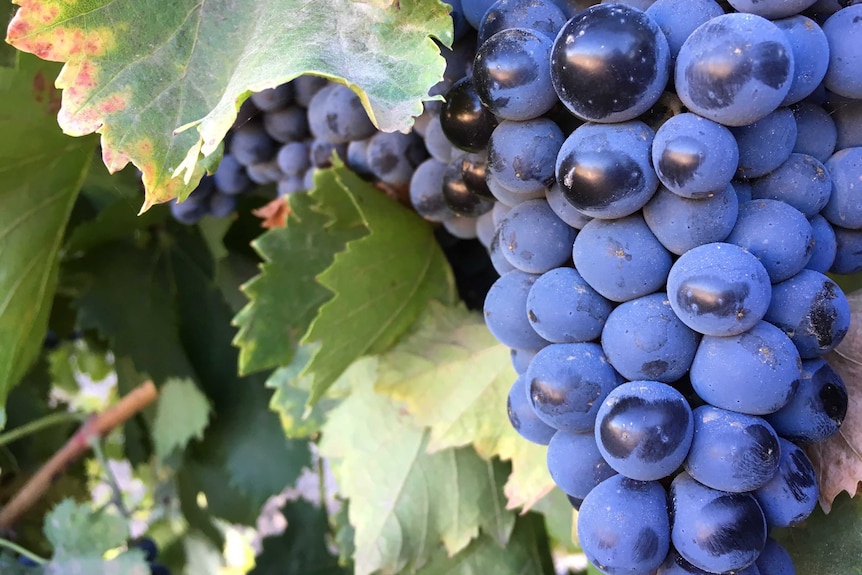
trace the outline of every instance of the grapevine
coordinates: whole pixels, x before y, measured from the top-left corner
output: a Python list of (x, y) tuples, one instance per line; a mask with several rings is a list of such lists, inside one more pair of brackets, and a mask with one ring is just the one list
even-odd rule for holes
[(408, 0), (390, 1), (180, 0), (157, 7), (124, 1), (13, 0), (0, 62), (0, 377), (0, 574), (340, 573), (371, 574), (499, 573), (621, 575), (850, 573), (858, 571), (862, 453), (860, 292), (862, 141), (862, 4), (829, 0)]

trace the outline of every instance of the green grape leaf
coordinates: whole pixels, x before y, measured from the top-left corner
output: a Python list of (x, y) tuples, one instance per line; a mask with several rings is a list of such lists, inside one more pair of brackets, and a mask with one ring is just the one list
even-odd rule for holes
[(820, 506), (829, 514), (833, 500), (844, 490), (852, 497), (857, 496), (859, 483), (862, 479), (862, 331), (858, 327), (858, 323), (862, 318), (862, 289), (848, 295), (851, 311), (851, 324), (856, 327), (850, 330), (838, 346), (832, 351), (825, 358), (841, 377), (846, 387), (848, 398), (848, 406), (846, 415), (838, 432), (825, 441), (807, 446), (806, 450), (814, 466), (818, 478)]
[(577, 515), (566, 495), (561, 489), (552, 489), (548, 494), (536, 503), (532, 510), (544, 517), (545, 525), (553, 547), (571, 553), (582, 553), (577, 541), (573, 540), (573, 530)]
[(269, 407), (279, 415), (285, 434), (291, 438), (309, 437), (319, 432), (325, 422), (328, 412), (335, 408), (358, 382), (375, 378), (377, 371), (377, 356), (364, 357), (353, 363), (338, 379), (329, 390), (326, 396), (309, 408), (307, 406), (310, 393), (310, 388), (313, 378), (299, 375), (311, 357), (315, 346), (298, 346), (293, 361), (288, 365), (273, 372), (268, 379), (266, 385), (275, 390)]
[(211, 253), (198, 229), (169, 222), (151, 242), (138, 245), (122, 242), (105, 245), (90, 251), (68, 268), (70, 273), (85, 277), (87, 285), (78, 301), (80, 324), (96, 329), (112, 341), (112, 348), (119, 357), (131, 357), (136, 371), (148, 373), (159, 385), (173, 377), (192, 379), (207, 397), (216, 415), (205, 429), (203, 441), (193, 443), (185, 452), (184, 467), (197, 462), (213, 479), (202, 489), (214, 507), (221, 505), (240, 518), (224, 517), (233, 521), (254, 521), (257, 511), (266, 499), (293, 483), (310, 458), (307, 442), (287, 440), (276, 416), (268, 408), (271, 393), (266, 389), (263, 377), (241, 378), (236, 374), (237, 350), (230, 344), (235, 332), (229, 323), (233, 314), (214, 279), (215, 268)]
[(271, 496), (277, 494), (297, 479), (302, 468), (311, 463), (307, 442), (287, 440), (276, 416), (268, 407), (271, 393), (265, 388), (263, 376), (243, 377), (236, 375), (238, 350), (230, 344), (235, 332), (230, 325), (232, 311), (213, 280), (210, 255), (206, 244), (194, 228), (180, 227), (174, 231), (174, 242), (167, 254), (166, 270), (170, 270), (176, 295), (176, 307), (179, 311), (180, 338), (196, 376), (196, 381), (211, 401), (215, 416), (206, 430), (203, 441), (195, 443), (186, 460), (202, 458), (208, 463), (224, 469), (229, 478), (229, 484), (249, 499), (253, 513)]
[(106, 560), (98, 556), (58, 556), (52, 559), (44, 568), (45, 575), (150, 575), (150, 569), (144, 558), (143, 554), (139, 552), (129, 552), (110, 560)]
[[(253, 242), (253, 246), (264, 261), (260, 274), (243, 287), (243, 291), (250, 301), (234, 319), (234, 324), (240, 328), (233, 343), (240, 348), (239, 361), (240, 373), (244, 374), (289, 364), (296, 343), (307, 330), (321, 305), (332, 297), (331, 293), (317, 282), (317, 276), (331, 265), (335, 254), (343, 250), (347, 242), (358, 238), (366, 233), (365, 227), (337, 181), (334, 170), (323, 170), (316, 173), (314, 193), (290, 195), (291, 216), (286, 227), (273, 229), (265, 233)], [(319, 202), (327, 204), (340, 203), (350, 210), (336, 219), (315, 209)]]
[(149, 374), (158, 385), (172, 377), (193, 377), (194, 371), (184, 351), (179, 332), (179, 318), (171, 297), (173, 287), (170, 277), (165, 273), (162, 258), (164, 254), (158, 250), (137, 247), (130, 243), (118, 242), (103, 245), (89, 251), (81, 259), (69, 264), (69, 273), (82, 277), (86, 287), (77, 301), (79, 328), (94, 329), (110, 340), (112, 350), (118, 355), (131, 357), (137, 369)]
[(5, 401), (10, 389), (18, 383), (37, 356), (43, 344), (58, 276), (58, 256), (69, 217), (89, 165), (95, 139), (76, 140), (63, 136), (54, 119), (59, 93), (51, 86), (58, 67), (22, 54), (17, 68), (0, 68), (0, 158), (0, 292), (0, 429), (5, 425)]
[(806, 521), (796, 527), (774, 530), (771, 534), (791, 553), (797, 573), (801, 575), (855, 575), (862, 574), (862, 500), (858, 498), (850, 499), (845, 493), (834, 499), (831, 512), (827, 516), (821, 509), (816, 509)]
[(268, 537), (263, 540), (263, 550), (256, 558), (256, 566), (248, 575), (333, 575), (348, 573), (338, 565), (338, 558), (327, 549), (326, 540), (329, 534), (329, 527), (325, 510), (300, 500), (287, 503), (281, 510), (287, 521), (287, 526), (283, 533), (276, 537)]
[(368, 228), (368, 235), (347, 243), (345, 251), (336, 254), (331, 266), (318, 277), (320, 283), (334, 293), (333, 298), (323, 304), (301, 343), (319, 342), (320, 346), (302, 373), (314, 377), (309, 404), (315, 403), (344, 370), (359, 356), (384, 352), (415, 322), (431, 300), (451, 301), (455, 298), (452, 274), (445, 257), (434, 237), (431, 226), (417, 215), (394, 201), (344, 167), (335, 170), (338, 180)]
[(447, 6), (437, 0), (403, 0), (389, 8), (347, 0), (321, 0), (311, 3), (294, 0), (270, 0), (252, 3), (236, 0), (186, 0), (142, 4), (134, 0), (97, 0), (85, 3), (56, 0), (16, 0), (21, 7), (8, 27), (7, 42), (44, 59), (67, 62), (56, 84), (64, 90), (59, 123), (71, 135), (102, 133), (103, 161), (114, 172), (132, 161), (142, 172), (147, 194), (146, 206), (190, 193), (203, 173), (204, 162), (211, 167), (218, 147), (235, 119), (238, 105), (252, 91), (273, 87), (306, 72), (342, 80), (360, 95), (368, 113), (381, 129), (389, 131), (409, 128), (431, 86), (442, 79), (445, 63), (429, 34), (449, 45), (452, 39), (452, 23)]
[(554, 571), (549, 545), (542, 524), (541, 516), (531, 513), (518, 518), (508, 544), (504, 550), (490, 537), (483, 535), (472, 542), (468, 547), (451, 558), (443, 552), (438, 553), (427, 566), (417, 571), (415, 575), (470, 575), (481, 574), (508, 575), (553, 575)]
[(181, 379), (171, 378), (161, 387), (152, 431), (156, 455), (161, 458), (165, 458), (178, 448), (184, 448), (192, 438), (202, 438), (204, 430), (209, 422), (210, 406), (206, 397), (190, 379)]
[(402, 403), (419, 424), (431, 429), (429, 447), (432, 451), (471, 444), (482, 457), (489, 459), (495, 456), (512, 462), (513, 472), (506, 487), (509, 508), (531, 506), (554, 487), (546, 467), (545, 456), (546, 448), (528, 442), (513, 429), (506, 414), (508, 392), (517, 375), (511, 364), (509, 349), (497, 342), (487, 329), (481, 316), (460, 307), (449, 307), (433, 302), (418, 324), (417, 328), (381, 358), (380, 373), (375, 389)]
[(64, 247), (65, 251), (71, 254), (81, 253), (98, 246), (127, 237), (132, 230), (141, 230), (165, 221), (169, 214), (168, 210), (152, 210), (139, 216), (135, 206), (125, 199), (121, 199), (113, 202), (99, 212), (95, 218), (78, 224), (71, 233)]
[(429, 433), (418, 428), (387, 398), (372, 391), (373, 379), (359, 384), (350, 395), (332, 412), (324, 428), (320, 449), (322, 455), (331, 459), (342, 495), (350, 500), (349, 520), (355, 529), (355, 573), (364, 575), (381, 570), (385, 573), (394, 573), (406, 568), (418, 568), (429, 561), (442, 541), (449, 555), (464, 549), (482, 530), (501, 546), (508, 542), (515, 516), (504, 509), (501, 487), (509, 471), (504, 464), (481, 460), (471, 448), (450, 449), (431, 454), (427, 453)]
[(46, 516), (44, 522), (45, 535), (54, 547), (55, 555), (76, 556), (95, 555), (99, 557), (108, 550), (123, 545), (129, 537), (129, 529), (128, 520), (116, 515), (112, 515), (107, 512), (95, 512), (89, 505), (79, 504), (70, 499), (66, 499), (52, 509)]

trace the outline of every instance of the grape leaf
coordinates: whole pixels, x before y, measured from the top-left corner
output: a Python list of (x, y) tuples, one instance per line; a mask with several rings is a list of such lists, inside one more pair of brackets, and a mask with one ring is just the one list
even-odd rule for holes
[[(389, 9), (349, 0), (271, 0), (251, 3), (238, 0), (177, 0), (165, 3), (142, 3), (135, 0), (97, 0), (84, 3), (61, 0), (15, 0), (21, 6), (8, 28), (7, 42), (44, 59), (67, 62), (56, 84), (63, 89), (63, 104), (58, 117), (65, 132), (74, 135), (102, 133), (103, 160), (112, 172), (132, 161), (142, 172), (147, 194), (145, 207), (178, 195), (185, 198), (203, 174), (203, 159), (211, 165), (218, 147), (236, 117), (239, 102), (252, 91), (275, 86), (306, 72), (342, 79), (359, 94), (365, 106), (381, 130), (408, 129), (430, 87), (442, 79), (445, 63), (429, 34), (450, 46), (453, 26), (446, 6), (437, 0), (404, 0)], [(176, 130), (197, 124), (197, 130)], [(173, 176), (186, 170), (185, 179)]]
[(108, 550), (123, 545), (129, 537), (128, 519), (105, 512), (96, 512), (88, 505), (76, 503), (73, 499), (66, 499), (52, 509), (46, 516), (44, 522), (45, 535), (54, 547), (56, 555), (82, 556), (87, 555), (95, 555), (99, 557)]
[(9, 391), (19, 381), (36, 357), (44, 341), (58, 274), (58, 252), (61, 246), (68, 219), (87, 170), (95, 143), (94, 139), (75, 140), (62, 135), (54, 119), (58, 94), (50, 83), (58, 68), (22, 54), (17, 69), (0, 67), (0, 133), (0, 223), (0, 429), (5, 425), (5, 401)]
[(811, 516), (801, 525), (792, 528), (776, 529), (771, 534), (791, 553), (797, 573), (801, 575), (857, 575), (862, 573), (862, 502), (859, 498), (851, 499), (845, 494), (834, 498), (831, 512), (827, 515), (819, 509), (815, 509)]
[(45, 567), (44, 571), (45, 575), (150, 575), (151, 571), (142, 554), (136, 551), (121, 555), (111, 560), (106, 560), (98, 556), (92, 556), (82, 557), (78, 556), (72, 557), (61, 556), (53, 558)]
[(517, 375), (511, 364), (508, 348), (497, 342), (487, 329), (481, 316), (462, 307), (449, 307), (433, 302), (421, 319), (417, 328), (382, 357), (376, 390), (404, 403), (416, 422), (431, 429), (429, 447), (432, 451), (471, 444), (483, 458), (489, 459), (495, 456), (512, 461), (513, 471), (505, 490), (508, 498), (508, 508), (523, 506), (527, 509), (552, 489), (554, 484), (547, 471), (545, 459), (546, 448), (531, 443), (519, 436), (509, 423), (506, 413), (508, 392)]
[(821, 443), (810, 445), (806, 449), (817, 473), (820, 492), (820, 504), (825, 512), (829, 513), (833, 500), (844, 490), (852, 497), (857, 494), (859, 481), (862, 481), (862, 332), (857, 324), (862, 318), (862, 290), (847, 295), (851, 310), (851, 328), (840, 344), (831, 352), (825, 358), (841, 377), (847, 389), (848, 397), (848, 410), (838, 433)]
[[(345, 251), (336, 255), (331, 266), (318, 277), (319, 282), (334, 293), (333, 298), (323, 304), (301, 343), (317, 342), (321, 344), (301, 375), (313, 375), (310, 405), (320, 399), (326, 390), (353, 361), (363, 355), (381, 353), (391, 346), (416, 320), (431, 300), (452, 301), (455, 296), (452, 273), (429, 224), (414, 213), (394, 201), (344, 167), (335, 170), (336, 177), (365, 223), (369, 234), (347, 243)], [(329, 204), (321, 209), (339, 209)]]
[(88, 251), (84, 257), (68, 265), (68, 271), (85, 279), (86, 285), (77, 301), (78, 312), (78, 324), (81, 329), (94, 329), (110, 340), (113, 352), (131, 357), (137, 369), (149, 374), (158, 385), (171, 377), (193, 377), (194, 373), (179, 336), (179, 319), (171, 298), (173, 286), (163, 267), (162, 252), (149, 246), (143, 248), (124, 242), (108, 243)]
[(451, 449), (427, 454), (429, 433), (417, 428), (389, 399), (372, 391), (373, 379), (357, 385), (350, 396), (331, 412), (324, 429), (320, 449), (322, 455), (330, 458), (342, 495), (350, 499), (349, 520), (355, 529), (355, 573), (365, 575), (380, 570), (385, 573), (395, 573), (406, 568), (417, 568), (428, 562), (442, 541), (448, 553), (453, 554), (465, 548), (482, 530), (501, 546), (508, 542), (515, 516), (505, 510), (500, 488), (508, 472), (503, 464), (481, 460), (471, 448)]
[[(233, 343), (240, 348), (239, 363), (240, 373), (245, 374), (290, 363), (294, 345), (307, 330), (319, 307), (333, 295), (317, 282), (317, 276), (332, 264), (335, 254), (343, 250), (347, 242), (360, 237), (366, 233), (365, 227), (337, 181), (333, 170), (317, 171), (315, 179), (315, 191), (308, 194), (295, 194), (290, 197), (291, 219), (286, 227), (273, 229), (260, 236), (253, 244), (264, 262), (261, 266), (261, 273), (242, 288), (250, 302), (234, 319), (234, 324), (240, 328)], [(343, 204), (353, 211), (336, 220), (313, 208), (319, 202)]]
[(158, 457), (164, 459), (178, 448), (183, 448), (192, 438), (201, 438), (209, 420), (210, 406), (205, 395), (199, 390), (192, 380), (171, 378), (161, 387), (152, 429), (155, 452)]
[(553, 547), (571, 553), (578, 553), (582, 552), (575, 537), (573, 537), (573, 532), (576, 525), (576, 513), (566, 495), (561, 489), (552, 489), (548, 494), (536, 503), (532, 510), (542, 515), (544, 519), (546, 528)]
[(503, 551), (492, 538), (483, 535), (476, 539), (465, 549), (453, 557), (447, 557), (445, 553), (438, 553), (427, 566), (416, 572), (416, 575), (466, 575), (485, 574), (504, 575), (541, 574), (552, 575), (554, 572), (550, 551), (540, 516), (532, 513), (518, 518), (508, 544)]
[(196, 380), (212, 402), (213, 412), (218, 414), (207, 428), (202, 442), (196, 442), (187, 459), (203, 456), (211, 463), (225, 468), (231, 485), (248, 497), (254, 509), (295, 481), (303, 467), (311, 464), (307, 442), (287, 440), (278, 421), (268, 407), (270, 395), (261, 376), (242, 378), (236, 374), (237, 350), (230, 344), (235, 332), (229, 324), (232, 312), (213, 280), (210, 253), (196, 229), (182, 226), (175, 230), (173, 247), (167, 253), (166, 270), (170, 270), (177, 297), (176, 306), (179, 311), (181, 341), (197, 376)]
[(309, 437), (319, 432), (325, 422), (326, 415), (339, 404), (342, 398), (347, 395), (357, 382), (376, 377), (377, 369), (377, 356), (364, 357), (353, 363), (338, 379), (328, 391), (326, 396), (311, 407), (307, 408), (311, 385), (313, 378), (299, 375), (311, 357), (314, 346), (298, 346), (294, 359), (290, 364), (273, 372), (268, 379), (266, 385), (275, 390), (269, 407), (279, 415), (285, 434), (290, 438)]
[(256, 558), (256, 566), (248, 575), (335, 575), (348, 572), (338, 566), (338, 557), (330, 553), (326, 545), (326, 538), (330, 532), (325, 510), (300, 500), (287, 503), (282, 511), (287, 521), (287, 527), (282, 534), (276, 537), (268, 537), (263, 540), (263, 550)]

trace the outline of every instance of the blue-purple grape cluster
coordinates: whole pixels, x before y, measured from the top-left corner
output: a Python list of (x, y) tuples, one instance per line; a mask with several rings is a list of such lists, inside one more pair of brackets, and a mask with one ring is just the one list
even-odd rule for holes
[(428, 219), (477, 234), (499, 275), (483, 302), (486, 325), (497, 339), (510, 348), (518, 376), (509, 393), (508, 412), (512, 425), (525, 439), (548, 446), (547, 463), (552, 478), (577, 509), (579, 542), (591, 563), (608, 575), (730, 574), (785, 575), (796, 573), (787, 551), (769, 537), (771, 528), (797, 525), (813, 511), (818, 499), (817, 476), (803, 448), (836, 434), (846, 414), (849, 399), (842, 380), (823, 357), (840, 343), (850, 327), (850, 306), (840, 287), (825, 274), (862, 272), (862, 5), (824, 0), (730, 0), (729, 6), (710, 0), (650, 0), (580, 6), (567, 0), (463, 0), (452, 3), (456, 29), (473, 26), (480, 41), (462, 76), (447, 88), (445, 102), (422, 127), (431, 157), (415, 171), (410, 192), (416, 210)]
[(428, 155), (422, 140), (416, 133), (379, 133), (368, 117), (358, 96), (345, 86), (316, 76), (304, 75), (274, 88), (255, 93), (242, 105), (235, 123), (226, 137), (225, 153), (215, 173), (205, 177), (185, 201), (171, 203), (172, 214), (181, 223), (194, 224), (206, 215), (226, 217), (235, 211), (238, 198), (243, 194), (259, 192), (266, 186), (274, 186), (279, 197), (312, 189), (314, 174), (317, 169), (331, 166), (333, 154), (360, 175), (396, 188), (407, 186), (415, 169)]

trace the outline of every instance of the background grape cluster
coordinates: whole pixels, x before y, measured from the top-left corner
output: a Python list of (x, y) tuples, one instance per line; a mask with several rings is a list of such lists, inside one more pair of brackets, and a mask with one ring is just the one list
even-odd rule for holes
[(448, 67), (465, 71), (445, 89), (445, 103), (438, 109), (430, 105), (419, 129), (431, 156), (416, 168), (409, 192), (415, 211), (462, 237), (478, 237), (499, 275), (484, 301), (485, 320), (495, 337), (510, 348), (518, 376), (509, 395), (509, 419), (525, 439), (548, 446), (547, 463), (552, 477), (578, 510), (578, 537), (588, 559), (608, 574), (739, 573), (769, 575), (795, 573), (787, 552), (768, 536), (770, 528), (797, 525), (812, 512), (819, 496), (814, 469), (803, 448), (836, 434), (848, 408), (845, 385), (824, 358), (850, 329), (850, 308), (844, 293), (827, 274), (862, 271), (862, 216), (859, 201), (862, 166), (862, 5), (808, 0), (717, 3), (713, 0), (606, 3), (589, 7), (545, 0), (452, 3), (457, 41)]

